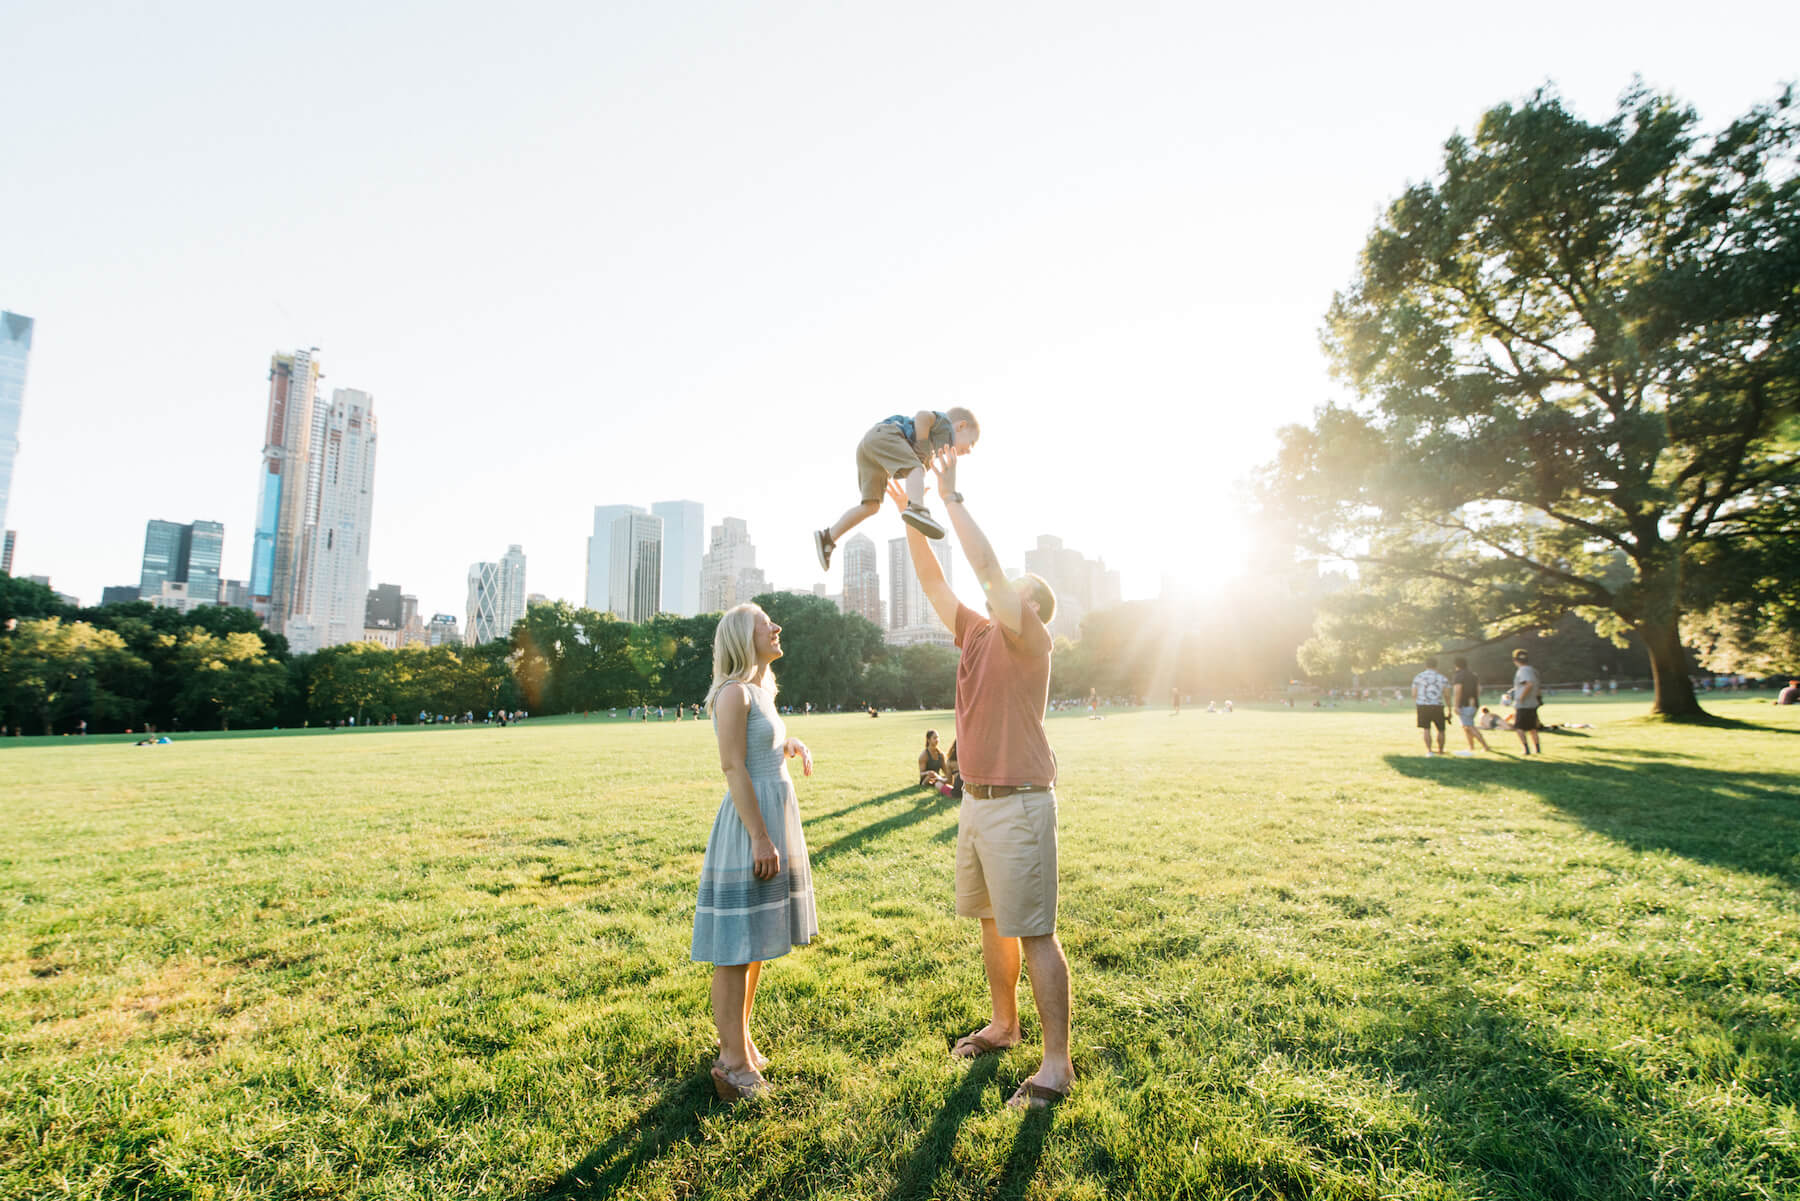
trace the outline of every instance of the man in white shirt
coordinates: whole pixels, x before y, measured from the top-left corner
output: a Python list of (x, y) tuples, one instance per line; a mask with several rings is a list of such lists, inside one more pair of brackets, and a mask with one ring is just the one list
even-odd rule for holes
[(1444, 754), (1446, 733), (1445, 690), (1450, 681), (1437, 670), (1437, 659), (1429, 656), (1425, 661), (1425, 669), (1416, 676), (1411, 684), (1416, 710), (1416, 720), (1429, 758), (1433, 753), (1431, 729), (1436, 726), (1436, 753)]
[(1541, 701), (1541, 687), (1538, 671), (1529, 664), (1528, 652), (1518, 648), (1511, 655), (1516, 667), (1513, 686), (1514, 726), (1525, 754), (1542, 754), (1540, 737), (1539, 708)]

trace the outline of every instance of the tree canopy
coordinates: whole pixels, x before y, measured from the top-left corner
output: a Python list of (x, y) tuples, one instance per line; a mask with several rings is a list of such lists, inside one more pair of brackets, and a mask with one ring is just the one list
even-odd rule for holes
[(1454, 645), (1478, 646), (1546, 627), (1575, 611), (1613, 637), (1636, 636), (1652, 658), (1656, 713), (1699, 715), (1682, 647), (1682, 616), (1754, 599), (1759, 560), (1792, 537), (1799, 476), (1794, 420), (1800, 395), (1800, 136), (1792, 89), (1705, 137), (1693, 110), (1637, 86), (1602, 125), (1577, 118), (1551, 90), (1488, 111), (1471, 138), (1451, 137), (1439, 176), (1406, 189), (1369, 234), (1353, 284), (1335, 298), (1326, 320), (1325, 349), (1355, 398), (1322, 407), (1309, 427), (1289, 427), (1260, 487), (1270, 509), (1289, 519), (1309, 549), (1358, 563), (1358, 586), (1333, 599), (1304, 658), (1370, 667)]

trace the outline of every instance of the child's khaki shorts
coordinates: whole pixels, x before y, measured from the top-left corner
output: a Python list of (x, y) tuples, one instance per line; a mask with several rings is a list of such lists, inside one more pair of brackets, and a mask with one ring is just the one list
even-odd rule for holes
[(865, 502), (879, 502), (885, 499), (889, 479), (905, 475), (923, 466), (911, 442), (898, 426), (884, 422), (873, 427), (864, 436), (858, 446), (856, 458), (861, 499)]
[(1058, 899), (1058, 855), (1055, 792), (1042, 790), (984, 799), (965, 794), (960, 810), (956, 863), (956, 911), (960, 917), (993, 918), (1001, 937), (1035, 937), (1054, 933)]

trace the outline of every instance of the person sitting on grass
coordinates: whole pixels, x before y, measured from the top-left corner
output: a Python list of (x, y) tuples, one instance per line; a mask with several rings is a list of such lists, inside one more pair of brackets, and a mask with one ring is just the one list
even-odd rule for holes
[(939, 736), (936, 730), (927, 730), (925, 737), (925, 745), (918, 758), (919, 782), (920, 787), (936, 788), (939, 784), (948, 781), (947, 764), (944, 754), (938, 747)]
[(937, 784), (937, 790), (941, 796), (954, 799), (960, 799), (964, 796), (963, 783), (959, 768), (957, 744), (954, 739), (948, 751), (944, 781)]
[(876, 514), (891, 479), (904, 479), (906, 500), (902, 515), (906, 524), (932, 539), (943, 539), (946, 530), (923, 505), (925, 466), (939, 454), (965, 455), (980, 437), (979, 423), (968, 408), (952, 407), (944, 412), (920, 411), (910, 418), (899, 414), (884, 419), (866, 431), (855, 452), (861, 500), (829, 527), (814, 531), (815, 549), (821, 570), (828, 571), (834, 548), (851, 529)]

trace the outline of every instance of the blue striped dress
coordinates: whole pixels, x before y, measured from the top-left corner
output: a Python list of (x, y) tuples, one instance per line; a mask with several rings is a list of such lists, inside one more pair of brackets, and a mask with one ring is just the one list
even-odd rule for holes
[(692, 960), (729, 966), (777, 958), (798, 945), (806, 945), (818, 931), (808, 855), (795, 793), (782, 748), (786, 740), (785, 726), (769, 692), (758, 685), (745, 685), (749, 698), (745, 762), (769, 836), (780, 853), (781, 870), (772, 880), (755, 879), (750, 837), (728, 791), (716, 817), (705, 852), (700, 879), (691, 953)]

